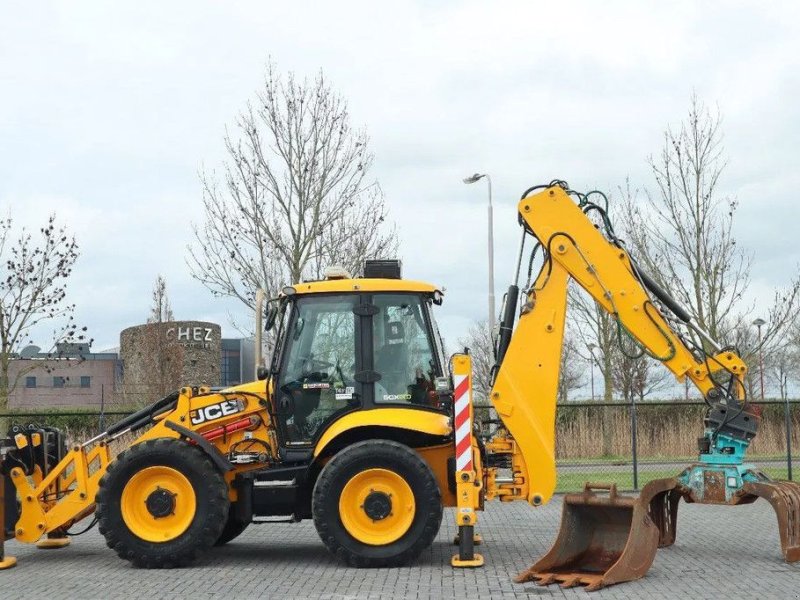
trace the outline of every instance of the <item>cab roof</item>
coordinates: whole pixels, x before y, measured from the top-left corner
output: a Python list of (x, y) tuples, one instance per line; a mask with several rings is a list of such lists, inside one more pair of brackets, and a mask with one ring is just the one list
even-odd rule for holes
[(353, 279), (330, 279), (296, 284), (292, 286), (297, 294), (304, 294), (344, 292), (412, 292), (432, 294), (436, 292), (442, 293), (440, 288), (431, 284), (419, 281), (400, 279), (355, 278)]

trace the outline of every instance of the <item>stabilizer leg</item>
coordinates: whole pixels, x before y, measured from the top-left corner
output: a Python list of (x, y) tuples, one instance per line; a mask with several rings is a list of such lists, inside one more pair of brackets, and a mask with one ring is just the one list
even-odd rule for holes
[[(477, 546), (481, 545), (483, 541), (482, 536), (478, 533), (473, 533), (473, 546)], [(459, 532), (454, 536), (453, 545), (458, 547), (460, 544), (460, 536)]]
[(469, 354), (458, 354), (453, 357), (454, 409), (456, 465), (456, 524), (458, 528), (457, 542), (460, 551), (451, 558), (451, 566), (459, 568), (481, 567), (484, 563), (483, 556), (474, 552), (475, 538), (474, 527), (477, 522), (476, 508), (480, 506), (481, 483), (476, 479), (474, 451), (475, 445), (472, 434), (473, 424), (473, 414), (471, 380), (471, 360)]
[(453, 556), (451, 560), (451, 566), (459, 568), (471, 568), (483, 566), (484, 562), (483, 556), (474, 552), (474, 526), (470, 525), (464, 525), (459, 527), (459, 553)]

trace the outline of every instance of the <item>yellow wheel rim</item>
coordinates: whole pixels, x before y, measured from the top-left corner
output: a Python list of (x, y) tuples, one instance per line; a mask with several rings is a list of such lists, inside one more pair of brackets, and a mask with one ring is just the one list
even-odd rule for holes
[(183, 474), (172, 468), (164, 466), (152, 466), (137, 472), (127, 483), (122, 493), (121, 502), (122, 518), (131, 532), (138, 537), (148, 542), (166, 542), (177, 538), (187, 530), (193, 521), (196, 510), (196, 497), (191, 483)]
[(415, 511), (415, 502), (412, 489), (403, 477), (390, 470), (376, 468), (363, 471), (352, 477), (343, 488), (339, 502), (339, 513), (343, 526), (352, 537), (363, 543), (376, 546), (390, 544), (401, 538), (409, 529), (414, 519)]

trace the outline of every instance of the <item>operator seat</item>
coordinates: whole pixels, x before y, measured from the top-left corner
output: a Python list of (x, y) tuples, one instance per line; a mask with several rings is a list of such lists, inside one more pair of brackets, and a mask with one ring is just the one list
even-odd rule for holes
[[(408, 394), (409, 377), (408, 368), (408, 355), (403, 324), (399, 321), (387, 321), (384, 327), (384, 344), (375, 354), (375, 369), (381, 376), (376, 389), (376, 401), (388, 401), (382, 397), (385, 395), (392, 396)], [(383, 387), (383, 391), (378, 390)], [(399, 399), (399, 401), (408, 401)]]

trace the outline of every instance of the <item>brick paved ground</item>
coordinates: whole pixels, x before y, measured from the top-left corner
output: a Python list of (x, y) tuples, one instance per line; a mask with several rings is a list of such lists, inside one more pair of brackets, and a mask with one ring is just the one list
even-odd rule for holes
[(520, 503), (505, 505), (491, 502), (478, 527), (486, 542), (480, 549), (486, 560), (485, 568), (472, 570), (453, 570), (448, 563), (454, 550), (450, 543), (455, 532), (451, 511), (446, 511), (444, 527), (434, 545), (413, 566), (396, 569), (360, 570), (341, 567), (325, 550), (310, 522), (253, 526), (230, 545), (216, 550), (198, 565), (188, 569), (168, 571), (135, 570), (109, 550), (96, 530), (74, 540), (70, 548), (47, 552), (13, 542), (7, 545), (7, 552), (18, 557), (18, 566), (0, 573), (0, 599), (19, 598), (175, 598), (310, 598), (333, 599), (437, 598), (634, 598), (800, 598), (800, 564), (791, 567), (782, 561), (775, 517), (769, 505), (763, 499), (753, 505), (729, 508), (681, 505), (678, 526), (678, 541), (675, 547), (659, 551), (653, 566), (645, 579), (612, 587), (590, 594), (581, 589), (564, 590), (512, 583), (512, 577), (548, 548), (559, 524), (561, 501), (557, 498), (547, 506), (535, 510)]

